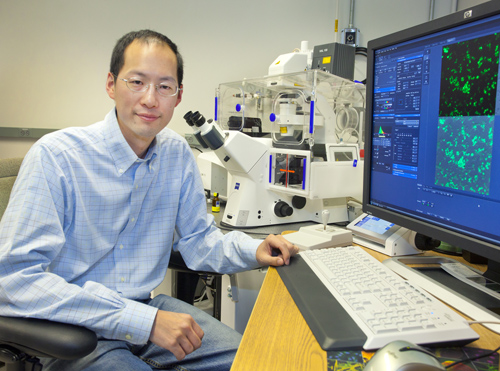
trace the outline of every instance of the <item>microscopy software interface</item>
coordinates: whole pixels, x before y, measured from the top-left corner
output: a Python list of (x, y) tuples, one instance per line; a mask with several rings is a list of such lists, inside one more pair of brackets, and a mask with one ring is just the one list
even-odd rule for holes
[[(474, 29), (455, 29), (393, 46), (377, 50), (375, 55), (374, 78), (372, 153), (372, 175), (374, 179), (371, 199), (389, 208), (391, 200), (397, 199), (397, 205), (436, 221), (443, 220), (446, 224), (469, 225), (469, 233), (491, 227), (474, 225), (474, 214), (485, 212), (493, 216), (492, 211), (498, 210), (500, 198), (500, 175), (491, 169), (495, 158), (500, 158), (493, 145), (495, 139), (500, 141), (500, 130), (494, 131), (495, 121), (499, 120), (500, 108), (498, 92), (500, 27), (500, 18), (479, 23)], [(399, 190), (398, 195), (394, 195), (395, 188)], [(492, 220), (491, 231), (495, 228)]]

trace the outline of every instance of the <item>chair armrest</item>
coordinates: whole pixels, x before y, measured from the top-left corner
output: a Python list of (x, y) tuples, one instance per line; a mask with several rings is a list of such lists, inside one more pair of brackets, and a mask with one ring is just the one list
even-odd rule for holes
[(216, 276), (219, 276), (223, 274), (221, 274), (216, 272), (204, 271), (196, 271), (189, 268), (187, 266), (185, 262), (180, 253), (176, 251), (172, 251), (171, 254), (168, 268), (174, 270), (181, 272), (196, 274)]
[(8, 345), (24, 352), (32, 356), (39, 356), (70, 360), (83, 357), (91, 353), (97, 345), (97, 336), (93, 331), (79, 326), (39, 319), (6, 317), (0, 316), (0, 349), (3, 344)]

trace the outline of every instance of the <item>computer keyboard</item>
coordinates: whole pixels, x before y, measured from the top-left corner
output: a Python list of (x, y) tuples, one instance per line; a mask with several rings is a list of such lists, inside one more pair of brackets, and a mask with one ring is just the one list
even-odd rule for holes
[[(330, 308), (319, 308), (313, 303), (307, 303), (314, 294), (296, 291), (304, 291), (303, 282), (296, 288), (291, 287), (297, 279), (310, 280), (304, 273), (305, 264), (301, 268), (302, 279), (289, 270), (284, 281), (295, 300), (298, 294), (298, 305), (323, 349), (344, 349), (361, 345), (364, 350), (377, 349), (394, 340), (404, 340), (418, 344), (462, 345), (479, 338), (467, 323), (465, 319), (421, 289), (411, 284), (393, 272), (361, 248), (357, 246), (342, 247), (305, 251), (297, 255), (309, 266), (313, 273), (328, 289), (320, 295), (332, 295), (338, 306)], [(343, 316), (346, 312), (352, 321), (350, 325), (345, 324), (343, 329), (338, 328), (336, 321), (344, 321)], [(357, 333), (351, 336), (346, 330), (354, 321)], [(328, 314), (316, 315), (315, 311), (326, 311), (330, 310), (330, 318)], [(314, 290), (309, 281), (309, 291)], [(333, 322), (329, 331), (329, 323), (323, 322)], [(321, 306), (331, 306), (322, 302)], [(347, 342), (342, 337), (348, 337)]]

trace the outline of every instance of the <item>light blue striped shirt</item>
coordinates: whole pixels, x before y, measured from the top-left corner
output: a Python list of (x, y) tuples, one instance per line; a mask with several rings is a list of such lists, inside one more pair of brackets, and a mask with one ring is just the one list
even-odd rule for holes
[(157, 310), (131, 299), (146, 299), (165, 277), (172, 248), (180, 251), (189, 268), (229, 273), (258, 267), (255, 255), (260, 240), (255, 240), (242, 233), (232, 232), (225, 235), (215, 226), (212, 215), (207, 213), (203, 187), (191, 149), (182, 137), (167, 128), (158, 134), (144, 159), (139, 159), (124, 139), (113, 109), (103, 121), (85, 128), (69, 128), (46, 135), (31, 148), (23, 163), (6, 211), (0, 223), (0, 315), (43, 318), (85, 326), (104, 338), (126, 340), (135, 344), (147, 343)]

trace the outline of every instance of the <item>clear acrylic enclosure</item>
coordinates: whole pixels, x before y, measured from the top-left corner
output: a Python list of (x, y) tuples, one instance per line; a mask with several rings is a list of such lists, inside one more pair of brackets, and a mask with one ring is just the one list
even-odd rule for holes
[(300, 149), (309, 149), (316, 143), (337, 143), (341, 142), (358, 143), (362, 149), (364, 101), (365, 90), (364, 85), (318, 70), (309, 70), (301, 72), (264, 77), (220, 84), (216, 93), (216, 121), (224, 130), (238, 130), (258, 137), (269, 133), (273, 140), (273, 146)]

